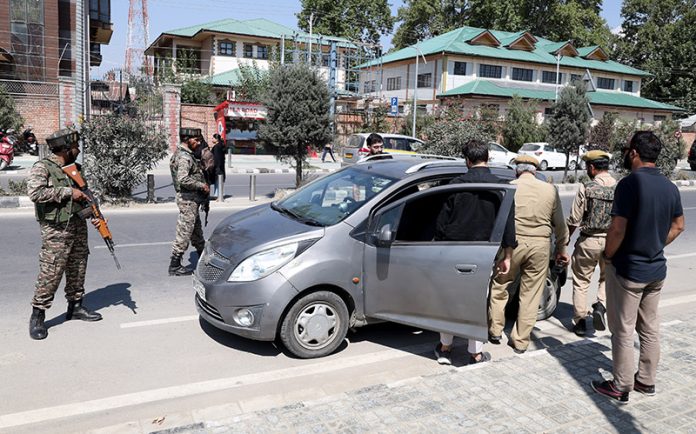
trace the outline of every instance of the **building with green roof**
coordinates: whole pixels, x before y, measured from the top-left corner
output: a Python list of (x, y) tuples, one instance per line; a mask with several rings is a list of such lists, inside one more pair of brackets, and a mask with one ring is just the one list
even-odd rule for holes
[[(415, 94), (419, 108), (431, 109), (436, 105), (455, 100), (473, 109), (483, 105), (498, 109), (501, 116), (505, 114), (509, 100), (516, 94), (537, 104), (540, 121), (555, 100), (558, 89), (575, 81), (585, 79), (590, 89), (588, 93), (595, 119), (601, 118), (604, 112), (615, 112), (624, 119), (642, 121), (651, 123), (669, 118), (676, 112), (683, 111), (679, 107), (641, 97), (640, 92), (643, 79), (650, 77), (649, 73), (612, 60), (600, 46), (575, 47), (571, 41), (551, 41), (523, 31), (514, 33), (465, 26), (406, 48), (389, 53), (375, 60), (361, 65), (361, 90), (364, 95), (383, 101), (396, 97), (407, 112)], [(416, 53), (420, 58), (416, 77)]]

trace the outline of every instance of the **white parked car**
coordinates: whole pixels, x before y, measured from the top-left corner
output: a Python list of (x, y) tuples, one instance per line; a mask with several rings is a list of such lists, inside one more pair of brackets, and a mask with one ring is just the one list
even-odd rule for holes
[(518, 154), (510, 151), (501, 145), (494, 142), (488, 142), (489, 156), (489, 163), (495, 164), (506, 165), (514, 165), (514, 161)]
[[(543, 171), (549, 169), (555, 168), (564, 169), (566, 162), (566, 155), (561, 151), (556, 149), (546, 142), (537, 142), (533, 143), (526, 143), (519, 149), (519, 154), (533, 156), (539, 161), (540, 165), (539, 169)], [(578, 158), (576, 154), (571, 154), (568, 164), (568, 170), (575, 170), (578, 163)]]

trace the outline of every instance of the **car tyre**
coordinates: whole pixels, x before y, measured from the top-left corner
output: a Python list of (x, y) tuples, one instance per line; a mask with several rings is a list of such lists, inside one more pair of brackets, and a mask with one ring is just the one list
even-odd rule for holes
[[(546, 277), (545, 284), (540, 301), (537, 316), (537, 321), (548, 319), (553, 314), (557, 307), (561, 289), (556, 278), (549, 272)], [(516, 319), (519, 309), (519, 289), (520, 281), (518, 277), (511, 285), (509, 289), (509, 299), (505, 309), (505, 314), (508, 319)]]
[(334, 352), (344, 340), (349, 328), (349, 314), (345, 302), (337, 294), (327, 291), (317, 291), (309, 294), (299, 299), (290, 307), (282, 321), (279, 333), (280, 340), (287, 350), (296, 357), (304, 359), (324, 357)]
[(540, 162), (539, 169), (542, 171), (546, 171), (548, 168), (548, 162), (544, 160)]
[(577, 166), (577, 162), (573, 160), (571, 160), (568, 165), (568, 170), (573, 171), (575, 170)]
[(690, 170), (692, 171), (696, 171), (696, 163), (690, 163)]
[(516, 159), (514, 158), (509, 161), (509, 165), (514, 167), (516, 165), (515, 162)]

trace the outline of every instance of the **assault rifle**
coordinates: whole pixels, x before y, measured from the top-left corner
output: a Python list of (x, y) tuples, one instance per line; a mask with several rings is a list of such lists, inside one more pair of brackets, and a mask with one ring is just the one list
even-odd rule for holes
[(202, 210), (204, 211), (205, 215), (205, 227), (207, 227), (208, 222), (208, 218), (210, 210), (210, 197), (208, 194), (208, 196), (202, 205)]
[(75, 163), (61, 167), (63, 171), (88, 198), (88, 207), (80, 213), (80, 217), (96, 219), (98, 221), (96, 227), (99, 233), (104, 240), (115, 262), (117, 269), (122, 269), (115, 254), (113, 238), (111, 233), (108, 227), (107, 222), (100, 210), (98, 202), (82, 177)]

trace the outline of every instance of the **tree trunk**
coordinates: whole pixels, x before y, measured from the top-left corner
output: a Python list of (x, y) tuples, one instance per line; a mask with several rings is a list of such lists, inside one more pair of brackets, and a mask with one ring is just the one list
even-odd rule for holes
[(296, 150), (295, 160), (296, 178), (296, 188), (300, 187), (302, 181), (303, 157), (302, 150), (299, 145)]
[(561, 182), (566, 182), (568, 169), (569, 159), (569, 152), (566, 152), (566, 161), (564, 169), (563, 181)]

